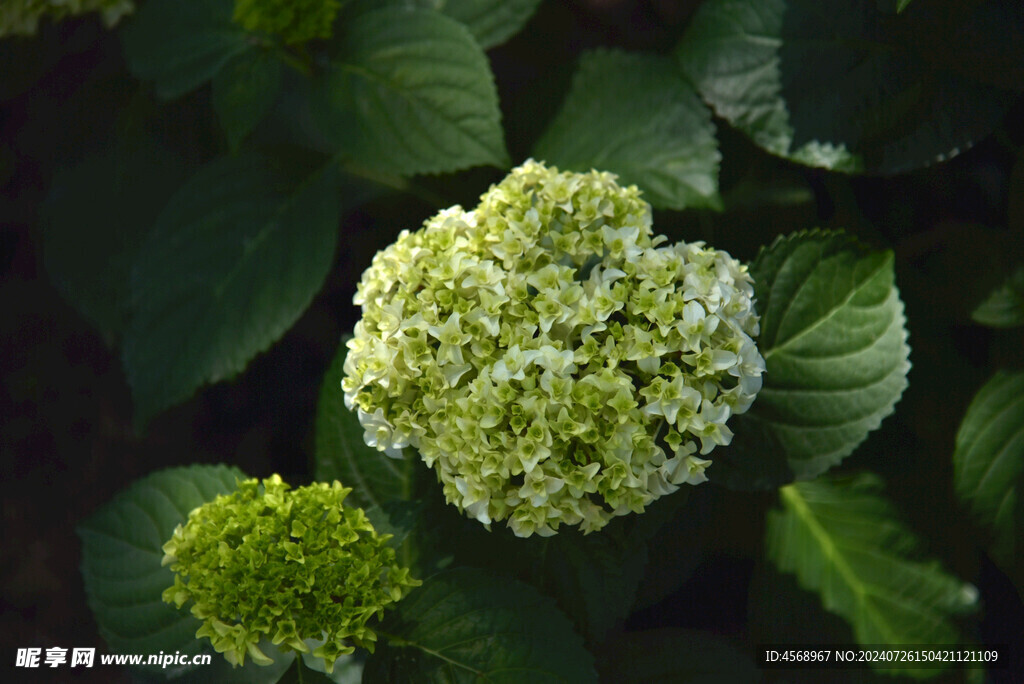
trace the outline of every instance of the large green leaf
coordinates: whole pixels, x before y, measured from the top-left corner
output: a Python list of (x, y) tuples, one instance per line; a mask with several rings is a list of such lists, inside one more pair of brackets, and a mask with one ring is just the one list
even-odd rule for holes
[(760, 674), (749, 657), (723, 638), (704, 632), (673, 628), (635, 632), (628, 632), (616, 638), (600, 656), (602, 679), (617, 684), (715, 684), (728, 681), (733, 684), (760, 682)]
[(780, 571), (795, 574), (803, 588), (819, 593), (824, 607), (848, 621), (859, 644), (897, 645), (904, 644), (958, 644), (960, 635), (952, 617), (976, 609), (978, 596), (976, 588), (949, 575), (936, 560), (922, 560), (919, 541), (897, 518), (892, 506), (881, 493), (882, 483), (877, 477), (867, 474), (852, 478), (826, 479), (790, 484), (780, 490), (782, 509), (767, 513), (767, 555)]
[(111, 654), (151, 654), (179, 652), (186, 655), (205, 654), (211, 658), (209, 665), (163, 667), (143, 666), (133, 673), (139, 681), (165, 682), (170, 678), (177, 684), (274, 684), (289, 667), (295, 653), (281, 653), (269, 642), (259, 645), (276, 662), (264, 668), (249, 660), (243, 667), (234, 667), (204, 639), (196, 639), (195, 632), (202, 624), (185, 609), (178, 610), (162, 601), (162, 591), (173, 584), (173, 573), (162, 564), (163, 545), (171, 536), (176, 525), (186, 523), (188, 512), (220, 495), (234, 491), (238, 480), (247, 477), (235, 467), (195, 465), (156, 472), (132, 484), (79, 526), (78, 533), (82, 543), (82, 572), (89, 604)]
[(230, 148), (235, 151), (267, 112), (277, 97), (281, 86), (283, 71), (283, 63), (270, 51), (251, 51), (234, 58), (214, 77), (212, 85), (212, 101), (214, 109), (227, 136)]
[(331, 167), (298, 183), (293, 175), (278, 170), (270, 160), (253, 155), (215, 161), (180, 188), (162, 213), (152, 235), (137, 257), (132, 276), (134, 316), (124, 342), (124, 363), (136, 404), (138, 421), (143, 422), (161, 410), (189, 397), (199, 386), (234, 376), (257, 354), (279, 338), (304, 311), (323, 282), (332, 263), (337, 234), (338, 206)]
[(161, 600), (162, 591), (173, 584), (173, 572), (161, 565), (164, 543), (170, 539), (176, 526), (185, 522), (190, 511), (217, 496), (234, 490), (237, 479), (246, 477), (240, 470), (223, 466), (193, 466), (160, 471), (135, 482), (80, 525), (78, 532), (82, 542), (82, 572), (89, 604), (95, 616), (101, 634), (113, 653), (199, 653), (201, 644), (194, 636), (201, 623), (186, 611), (179, 611)]
[(136, 145), (121, 140), (111, 143), (108, 152), (88, 159), (75, 166), (59, 170), (53, 180), (48, 197), (40, 212), (44, 231), (44, 256), (47, 272), (60, 293), (111, 342), (120, 337), (126, 327), (130, 308), (130, 271), (136, 252), (147, 237), (160, 209), (185, 177), (184, 164), (176, 155), (149, 138)]
[(517, 33), (535, 12), (542, 0), (438, 0), (440, 11), (466, 25), (482, 47), (486, 49), (502, 43)]
[(327, 137), (356, 162), (378, 172), (406, 175), (447, 172), (483, 164), (506, 166), (508, 162), (500, 120), (497, 93), (487, 58), (465, 26), (434, 11), (386, 7), (358, 14), (344, 21), (334, 42), (336, 50), (314, 84), (313, 113)]
[[(599, 534), (584, 535), (575, 529), (567, 529), (550, 538), (539, 539), (535, 549), (540, 552), (532, 559), (529, 553), (522, 553), (527, 563), (543, 571), (543, 590), (556, 598), (561, 608), (571, 617), (589, 643), (602, 643), (613, 627), (628, 616), (636, 603), (637, 593), (647, 568), (650, 546), (657, 546), (664, 529), (677, 513), (687, 514), (688, 492), (681, 491), (651, 504), (642, 515), (627, 516), (614, 520)], [(673, 568), (671, 572), (681, 574), (685, 569)], [(518, 543), (510, 551), (524, 544)]]
[(414, 467), (419, 467), (419, 459), (407, 456), (400, 459), (394, 459), (367, 445), (363, 440), (364, 430), (354, 412), (346, 408), (341, 383), (347, 351), (343, 344), (339, 349), (324, 379), (318, 402), (315, 427), (315, 473), (318, 481), (338, 480), (353, 490), (347, 501), (364, 508), (382, 507), (390, 501), (408, 500), (412, 493)]
[(972, 313), (972, 319), (981, 324), (992, 327), (1003, 328), (1015, 327), (1024, 325), (1024, 265), (1016, 268), (1006, 279), (1003, 284), (994, 290)]
[(715, 479), (737, 489), (770, 488), (794, 479), (812, 479), (846, 457), (890, 414), (906, 386), (909, 351), (903, 306), (894, 283), (892, 252), (869, 250), (846, 233), (813, 231), (781, 237), (762, 251), (749, 269), (755, 281), (756, 306), (762, 320), (758, 345), (767, 365), (764, 385), (750, 411), (734, 420), (735, 442), (715, 460)]
[[(488, 49), (502, 43), (520, 31), (536, 10), (542, 0), (362, 0), (364, 7), (378, 7), (385, 6), (409, 9), (423, 9), (434, 10), (464, 24), (482, 48)], [(360, 5), (356, 4), (355, 11), (359, 11)]]
[(1013, 566), (1024, 554), (1019, 536), (1021, 527), (1019, 487), (1024, 466), (1024, 372), (1010, 372), (1000, 371), (981, 388), (969, 407), (958, 432), (954, 454), (954, 481), (956, 494), (977, 521), (994, 535), (993, 553), (1001, 563)]
[(484, 682), (518, 684), (522, 682), (596, 682), (593, 659), (565, 616), (558, 611), (553, 602), (527, 585), (475, 569), (464, 568), (445, 572), (424, 580), (423, 585), (404, 598), (385, 619), (378, 633), (381, 639), (364, 672), (364, 683), (385, 682), (389, 684), (436, 682)]
[(992, 43), (1002, 44), (1022, 28), (1021, 8), (1012, 2), (974, 3), (920, 2), (896, 17), (878, 11), (875, 0), (711, 0), (700, 6), (676, 52), (682, 67), (717, 113), (768, 151), (805, 164), (850, 172), (901, 172), (952, 157), (993, 130), (1014, 96), (981, 72), (981, 79), (961, 66), (981, 54), (976, 47)]
[[(437, 561), (451, 555), (456, 565), (481, 568), (525, 581), (556, 600), (559, 607), (571, 620), (589, 644), (601, 644), (614, 628), (628, 617), (634, 607), (649, 555), (649, 550), (662, 543), (662, 535), (686, 531), (684, 527), (672, 524), (673, 518), (700, 513), (687, 507), (688, 493), (681, 491), (652, 503), (643, 514), (618, 517), (599, 533), (586, 535), (565, 526), (553, 537), (516, 538), (505, 525), (490, 530), (458, 513), (439, 496), (430, 499), (418, 540), (433, 542), (437, 547), (432, 550)], [(686, 569), (674, 565), (668, 571), (681, 583)]]
[(233, 5), (232, 0), (150, 0), (139, 8), (135, 16), (128, 21), (123, 34), (125, 53), (131, 73), (142, 79), (154, 81), (157, 93), (166, 98), (177, 97), (201, 85), (210, 79), (233, 57), (249, 49), (248, 36), (241, 27), (232, 21)]
[(722, 208), (718, 192), (718, 171), (720, 156), (709, 111), (667, 57), (602, 50), (584, 54), (570, 91), (561, 110), (535, 147), (534, 156), (561, 167), (584, 172), (594, 168), (618, 173), (622, 182), (639, 186), (654, 207), (680, 209), (693, 206)]

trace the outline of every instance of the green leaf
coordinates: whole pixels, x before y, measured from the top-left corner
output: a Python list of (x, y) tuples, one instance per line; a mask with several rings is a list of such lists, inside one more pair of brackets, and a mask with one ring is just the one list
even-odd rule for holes
[(137, 251), (147, 238), (159, 211), (184, 178), (184, 166), (179, 157), (147, 137), (140, 145), (128, 145), (118, 140), (109, 146), (110, 152), (90, 158), (72, 167), (59, 170), (55, 175), (47, 199), (40, 212), (44, 233), (44, 259), (47, 271), (56, 288), (110, 343), (119, 338), (127, 325), (130, 306), (130, 270)]
[(520, 31), (536, 10), (542, 0), (362, 0), (362, 5), (358, 4), (348, 12), (357, 12), (361, 9), (386, 6), (407, 9), (424, 9), (436, 11), (465, 25), (482, 48), (488, 49), (502, 43)]
[(535, 147), (534, 156), (561, 167), (584, 172), (593, 168), (617, 173), (623, 183), (637, 185), (651, 204), (660, 208), (711, 207), (721, 209), (718, 187), (719, 154), (709, 111), (667, 57), (602, 50), (584, 54), (570, 91), (560, 111)]
[(541, 0), (440, 0), (440, 11), (467, 26), (479, 44), (485, 49), (501, 44), (518, 32), (535, 12)]
[(1015, 327), (1024, 325), (1024, 265), (1018, 267), (1008, 276), (1003, 284), (992, 292), (972, 313), (972, 319), (976, 322), (990, 327), (1001, 328)]
[(636, 540), (625, 537), (619, 530), (584, 536), (576, 530), (567, 530), (542, 543), (547, 549), (541, 557), (550, 593), (558, 598), (560, 605), (574, 620), (588, 640), (594, 643), (601, 643), (617, 621), (624, 619), (630, 612), (647, 563), (647, 539)]
[(487, 58), (465, 26), (436, 12), (387, 7), (356, 15), (339, 27), (340, 34), (333, 43), (337, 49), (314, 85), (312, 112), (324, 133), (346, 156), (376, 172), (406, 175), (449, 172), (481, 164), (508, 166), (496, 89)]
[[(1011, 3), (978, 7), (965, 6), (952, 15), (945, 3), (921, 3), (921, 11), (894, 18), (877, 11), (874, 0), (826, 0), (812, 4), (798, 0), (710, 0), (700, 6), (676, 51), (682, 68), (717, 113), (769, 152), (808, 165), (848, 172), (897, 173), (947, 159), (972, 145), (996, 127), (1013, 98), (1011, 93), (962, 71), (960, 64), (972, 60), (971, 46), (991, 41), (1001, 43), (1018, 28), (1020, 10)], [(996, 14), (1013, 20), (992, 20)]]
[[(662, 515), (659, 509), (665, 503), (672, 508), (665, 523), (657, 527), (656, 532), (648, 541), (646, 550), (647, 562), (631, 608), (634, 612), (656, 605), (680, 589), (707, 558), (709, 541), (718, 537), (716, 529), (707, 523), (715, 513), (711, 502), (722, 493), (714, 487), (695, 487), (685, 495), (681, 492), (668, 498), (664, 497), (650, 507), (639, 519), (643, 527), (648, 525), (645, 521), (650, 514)], [(686, 497), (686, 506), (678, 506), (674, 503), (676, 496)]]
[(543, 568), (544, 591), (557, 599), (560, 606), (573, 620), (590, 643), (602, 643), (612, 628), (631, 613), (647, 565), (650, 545), (656, 545), (663, 529), (678, 511), (686, 509), (687, 493), (682, 491), (651, 504), (643, 515), (617, 518), (598, 534), (585, 535), (574, 529), (563, 530), (553, 537), (539, 540), (539, 555), (530, 565)]
[(760, 674), (750, 658), (725, 639), (706, 632), (674, 628), (635, 632), (628, 632), (619, 636), (602, 652), (602, 680), (619, 684), (703, 684), (757, 682), (761, 680)]
[(378, 633), (382, 638), (366, 665), (363, 681), (396, 684), (407, 682), (485, 682), (517, 684), (521, 682), (596, 682), (593, 659), (565, 616), (556, 609), (552, 601), (526, 584), (467, 568), (448, 571), (424, 580), (423, 585), (404, 598), (384, 620)]
[(234, 491), (237, 479), (246, 477), (239, 469), (222, 466), (191, 466), (160, 471), (135, 482), (81, 524), (77, 530), (82, 543), (82, 571), (87, 597), (101, 634), (113, 653), (199, 653), (201, 644), (194, 636), (201, 623), (186, 611), (180, 611), (161, 600), (162, 591), (173, 584), (173, 572), (161, 565), (164, 543), (170, 539), (176, 526), (185, 522), (190, 511), (219, 495)]
[(911, 0), (876, 0), (876, 5), (879, 11), (891, 14), (898, 14), (903, 12), (910, 4)]
[(140, 79), (154, 81), (157, 93), (163, 98), (174, 98), (192, 90), (209, 80), (233, 57), (248, 49), (249, 45), (248, 37), (242, 28), (232, 22), (233, 4), (230, 0), (150, 0), (138, 8), (135, 16), (127, 22), (123, 34), (125, 54), (130, 70)]
[(1018, 491), (1024, 466), (1024, 372), (998, 371), (979, 391), (968, 408), (957, 435), (954, 453), (954, 483), (957, 496), (976, 520), (994, 536), (993, 553), (1002, 564), (1013, 566), (1019, 557), (1024, 557), (1024, 550), (1019, 539), (1020, 529)]
[(758, 346), (767, 364), (764, 385), (750, 412), (734, 419), (735, 442), (715, 460), (716, 480), (734, 488), (769, 488), (794, 479), (811, 479), (835, 465), (852, 452), (893, 410), (907, 384), (906, 375), (910, 367), (903, 306), (894, 283), (893, 253), (869, 250), (846, 233), (813, 231), (778, 238), (770, 247), (763, 249), (750, 268), (755, 284), (756, 307), (762, 319)]
[[(516, 538), (506, 526), (490, 530), (458, 513), (440, 497), (429, 502), (417, 538), (435, 542), (434, 561), (453, 555), (455, 565), (476, 567), (525, 581), (556, 600), (559, 607), (571, 620), (589, 644), (601, 644), (617, 624), (627, 618), (634, 607), (649, 555), (662, 541), (662, 534), (687, 531), (685, 527), (671, 524), (674, 517), (699, 514), (699, 510), (687, 508), (688, 492), (679, 492), (651, 504), (643, 515), (622, 516), (615, 519), (598, 534), (585, 535), (574, 529), (564, 528), (552, 537)], [(670, 571), (678, 575), (686, 570), (672, 567)]]
[(251, 51), (234, 58), (214, 77), (212, 85), (212, 99), (213, 107), (227, 136), (230, 148), (235, 151), (267, 112), (280, 91), (282, 79), (282, 62), (270, 51)]
[(318, 481), (338, 481), (353, 490), (346, 501), (363, 508), (382, 507), (389, 502), (410, 499), (412, 493), (414, 469), (419, 466), (419, 459), (406, 452), (402, 459), (393, 459), (363, 442), (364, 431), (354, 411), (346, 408), (341, 387), (347, 350), (342, 344), (327, 372), (319, 396), (315, 425), (315, 474)]
[(138, 423), (143, 423), (160, 411), (189, 397), (201, 385), (235, 376), (256, 355), (277, 340), (304, 311), (323, 282), (332, 264), (337, 235), (338, 209), (331, 166), (299, 183), (268, 160), (254, 155), (214, 161), (184, 185), (168, 203), (134, 265), (132, 279), (134, 316), (124, 342), (124, 364), (136, 403)]
[[(781, 572), (795, 574), (802, 588), (818, 593), (825, 609), (844, 618), (850, 624), (858, 643), (883, 645), (959, 643), (959, 632), (951, 617), (977, 608), (978, 590), (946, 573), (937, 561), (921, 559), (920, 546), (912, 532), (897, 519), (892, 505), (881, 495), (882, 483), (877, 477), (867, 474), (852, 478), (795, 483), (780, 489), (781, 509), (767, 513), (767, 550), (769, 558)], [(923, 677), (935, 670), (918, 672)]]

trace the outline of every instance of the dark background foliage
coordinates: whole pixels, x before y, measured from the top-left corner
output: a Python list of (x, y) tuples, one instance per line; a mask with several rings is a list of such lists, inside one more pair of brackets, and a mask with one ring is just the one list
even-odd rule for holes
[[(187, 463), (232, 463), (253, 476), (277, 472), (295, 484), (312, 479), (313, 423), (319, 387), (342, 334), (350, 330), (359, 313), (351, 303), (356, 281), (374, 252), (404, 228), (415, 228), (437, 208), (422, 197), (469, 203), (502, 173), (489, 168), (421, 180), (422, 192), (374, 200), (344, 214), (342, 238), (325, 286), (292, 329), (236, 379), (204, 388), (195, 398), (156, 417), (141, 434), (134, 428), (132, 401), (117, 351), (61, 297), (47, 276), (41, 221), (55, 175), (69, 165), (104, 149), (121, 112), (130, 107), (155, 108), (146, 125), (178, 153), (182, 170), (191, 173), (224, 147), (206, 87), (156, 109), (128, 73), (118, 38), (92, 17), (43, 26), (36, 38), (0, 41), (0, 319), (2, 511), (0, 654), (9, 665), (18, 646), (103, 646), (84, 598), (75, 526), (128, 483), (159, 468)], [(721, 188), (735, 202), (728, 213), (658, 211), (654, 225), (672, 239), (705, 239), (746, 261), (776, 235), (811, 226), (842, 227), (895, 250), (897, 282), (906, 303), (913, 367), (900, 408), (843, 467), (880, 473), (900, 514), (954, 574), (977, 584), (985, 603), (978, 635), (987, 643), (1010, 644), (1016, 670), (1024, 671), (1024, 605), (1010, 581), (988, 560), (952, 493), (952, 444), (968, 403), (996, 367), (1022, 367), (1018, 336), (972, 324), (968, 313), (995, 284), (996, 266), (1022, 249), (1024, 107), (1019, 99), (994, 133), (951, 161), (894, 177), (850, 177), (777, 160), (716, 120), (722, 155)], [(584, 2), (545, 2), (521, 34), (488, 53), (496, 77), (510, 156), (522, 160), (559, 106), (581, 51), (603, 45), (664, 53), (672, 48), (699, 2), (687, 0), (591, 0)], [(668, 547), (650, 563), (692, 575), (683, 587), (633, 614), (621, 630), (684, 627), (706, 630), (750, 645), (764, 639), (758, 609), (784, 592), (800, 592), (792, 578), (776, 576), (771, 588), (749, 583), (762, 556), (764, 512), (776, 495), (718, 491), (703, 508), (702, 553), (693, 556)], [(794, 199), (767, 212), (753, 202), (745, 209), (741, 181), (751, 178), (782, 183)], [(94, 211), (155, 216), (161, 197), (138, 197), (135, 206), (117, 206), (98, 194)], [(127, 681), (127, 672), (108, 668), (75, 675), (83, 681)]]

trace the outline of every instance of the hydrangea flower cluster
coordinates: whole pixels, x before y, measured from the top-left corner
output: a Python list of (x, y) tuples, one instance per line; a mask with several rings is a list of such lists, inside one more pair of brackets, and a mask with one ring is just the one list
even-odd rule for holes
[(36, 33), (39, 21), (45, 17), (53, 21), (57, 21), (71, 15), (77, 15), (95, 11), (100, 13), (106, 26), (113, 26), (125, 15), (134, 11), (134, 0), (1, 0), (0, 5), (0, 37), (19, 34), (31, 35)]
[(764, 362), (754, 342), (758, 327), (747, 268), (728, 255), (697, 242), (661, 246), (665, 237), (652, 238), (650, 209), (635, 186), (620, 187), (611, 173), (570, 173), (530, 160), (484, 194), (475, 211), (455, 206), (428, 220), (420, 231), (401, 233), (395, 243), (378, 253), (363, 276), (354, 300), (364, 312), (349, 342), (342, 386), (348, 408), (357, 410), (368, 444), (388, 453), (411, 445), (438, 474), (448, 501), (484, 524), (504, 519), (518, 536), (553, 534), (561, 524), (580, 525), (584, 533), (602, 528), (613, 516), (636, 512), (682, 485), (705, 482), (709, 451), (730, 441), (729, 417), (747, 410), (760, 388)]
[(334, 20), (341, 6), (341, 0), (235, 0), (234, 21), (250, 31), (278, 35), (289, 45), (303, 43), (316, 38), (330, 38)]
[(180, 608), (188, 601), (195, 601), (190, 612), (204, 622), (195, 636), (208, 638), (231, 664), (243, 664), (247, 655), (262, 666), (273, 662), (259, 647), (260, 640), (269, 640), (284, 651), (309, 652), (307, 642), (318, 644), (312, 654), (323, 659), (329, 673), (338, 656), (352, 652), (355, 645), (372, 649), (377, 635), (366, 623), (421, 582), (410, 578), (408, 569), (397, 566), (394, 550), (385, 544), (390, 535), (377, 535), (362, 509), (341, 505), (349, 490), (337, 482), (316, 484), (292, 490), (276, 475), (259, 482), (256, 478), (239, 483), (238, 489), (192, 511), (185, 526), (179, 525), (165, 546), (163, 563), (176, 572), (174, 584), (163, 592), (163, 600)]

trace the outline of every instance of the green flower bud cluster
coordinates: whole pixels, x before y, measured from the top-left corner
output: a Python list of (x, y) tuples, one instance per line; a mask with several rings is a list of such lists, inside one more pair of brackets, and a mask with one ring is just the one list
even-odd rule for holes
[(235, 0), (234, 21), (250, 31), (278, 35), (288, 44), (299, 44), (315, 39), (329, 38), (332, 33), (333, 22), (341, 6), (341, 0)]
[(0, 37), (19, 34), (32, 35), (36, 33), (39, 21), (44, 18), (57, 21), (71, 15), (76, 15), (92, 12), (100, 12), (106, 26), (113, 26), (125, 15), (134, 11), (134, 0), (1, 0), (0, 5)]
[(206, 637), (233, 664), (243, 664), (247, 655), (262, 666), (273, 662), (258, 646), (265, 639), (286, 651), (309, 652), (309, 644), (317, 644), (312, 654), (323, 659), (329, 673), (338, 656), (352, 652), (356, 645), (372, 650), (377, 636), (367, 623), (371, 617), (381, 618), (384, 608), (397, 601), (420, 582), (409, 577), (409, 570), (396, 565), (395, 551), (385, 544), (390, 535), (377, 535), (362, 509), (341, 505), (349, 490), (337, 482), (316, 484), (292, 490), (276, 475), (259, 482), (256, 478), (239, 483), (238, 489), (192, 511), (185, 526), (179, 525), (165, 546), (163, 563), (176, 572), (174, 584), (163, 592), (163, 600), (179, 607), (192, 600), (191, 613), (204, 622), (195, 636)]
[(484, 524), (504, 519), (518, 536), (553, 534), (561, 524), (580, 525), (584, 533), (602, 528), (613, 516), (642, 511), (651, 502), (683, 485), (702, 483), (709, 460), (698, 457), (730, 441), (729, 417), (747, 410), (760, 388), (764, 362), (752, 338), (758, 334), (751, 277), (738, 261), (699, 242), (662, 247), (665, 237), (651, 238), (651, 211), (635, 186), (621, 187), (610, 173), (562, 173), (530, 159), (483, 195), (477, 209), (447, 208), (376, 255), (362, 279), (354, 300), (364, 311), (349, 343), (342, 386), (348, 408), (357, 410), (368, 444), (390, 454), (411, 445), (438, 474), (447, 500)]

